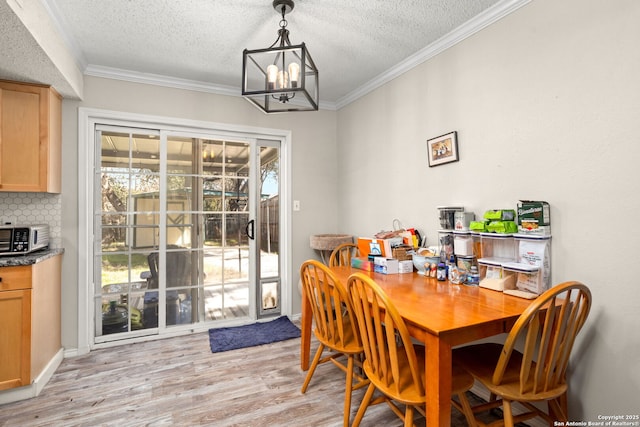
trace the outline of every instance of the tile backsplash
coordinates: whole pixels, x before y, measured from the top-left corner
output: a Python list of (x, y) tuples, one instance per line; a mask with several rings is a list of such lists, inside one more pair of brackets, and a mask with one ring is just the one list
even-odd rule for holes
[(13, 192), (0, 192), (0, 219), (3, 224), (8, 221), (21, 225), (48, 224), (50, 228), (50, 247), (55, 248), (61, 248), (61, 240), (62, 199), (61, 194)]

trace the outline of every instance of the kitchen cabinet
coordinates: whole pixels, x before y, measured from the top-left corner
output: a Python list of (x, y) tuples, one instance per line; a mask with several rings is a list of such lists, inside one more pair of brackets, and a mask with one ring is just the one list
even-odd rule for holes
[(61, 193), (61, 96), (50, 86), (0, 80), (0, 191)]
[(0, 267), (0, 390), (6, 390), (31, 384), (43, 371), (61, 349), (61, 263), (62, 255), (58, 254), (30, 265)]

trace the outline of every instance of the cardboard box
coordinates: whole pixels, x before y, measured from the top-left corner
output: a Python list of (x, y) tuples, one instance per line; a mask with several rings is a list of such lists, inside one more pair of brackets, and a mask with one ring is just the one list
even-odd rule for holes
[(374, 271), (374, 263), (370, 261), (366, 258), (358, 257), (352, 257), (351, 262), (351, 267), (359, 269), (370, 272)]
[(399, 268), (399, 262), (397, 259), (380, 257), (376, 257), (374, 260), (374, 272), (378, 273), (387, 274), (398, 274)]
[(376, 255), (380, 255), (383, 257), (392, 257), (392, 252), (391, 239), (377, 239), (373, 238), (359, 237), (357, 243), (358, 249), (361, 255), (366, 257), (371, 254)]
[(550, 226), (550, 208), (549, 203), (542, 201), (532, 201), (520, 200), (517, 205), (518, 219), (518, 225), (522, 225), (523, 221), (537, 224), (539, 226)]
[(551, 236), (550, 219), (550, 208), (549, 203), (542, 201), (534, 201), (522, 200), (518, 202), (517, 210), (518, 214), (518, 233), (520, 234), (538, 236)]

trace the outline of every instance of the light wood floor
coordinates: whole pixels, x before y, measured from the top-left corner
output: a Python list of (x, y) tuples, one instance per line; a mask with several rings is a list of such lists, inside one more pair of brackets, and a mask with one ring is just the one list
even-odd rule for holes
[[(256, 426), (342, 426), (344, 375), (330, 363), (319, 367), (305, 395), (299, 391), (306, 374), (299, 369), (299, 338), (262, 346), (211, 354), (206, 332), (192, 335), (98, 350), (83, 356), (65, 359), (40, 395), (32, 399), (0, 406), (0, 426)], [(400, 422), (385, 404), (367, 409), (362, 427), (399, 426)], [(353, 418), (365, 389), (355, 391), (352, 406)], [(466, 426), (464, 418), (453, 409), (452, 426)]]

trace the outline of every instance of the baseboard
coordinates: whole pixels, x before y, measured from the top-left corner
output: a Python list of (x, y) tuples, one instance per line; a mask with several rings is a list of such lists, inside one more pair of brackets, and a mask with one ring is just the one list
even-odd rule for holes
[(78, 348), (72, 348), (70, 349), (65, 349), (64, 352), (64, 358), (70, 358), (78, 356), (82, 354), (79, 350)]
[[(490, 396), (489, 391), (485, 388), (476, 383), (471, 389), (470, 391), (479, 397), (487, 401), (489, 400)], [(528, 426), (533, 427), (548, 427), (548, 425), (541, 417), (536, 417), (525, 422)], [(513, 406), (513, 411), (515, 415), (525, 412), (525, 408), (519, 404), (515, 403)]]
[(64, 358), (64, 353), (63, 349), (60, 349), (49, 362), (38, 376), (34, 380), (30, 385), (4, 391), (0, 392), (0, 404), (4, 404), (29, 399), (38, 396), (49, 381)]

